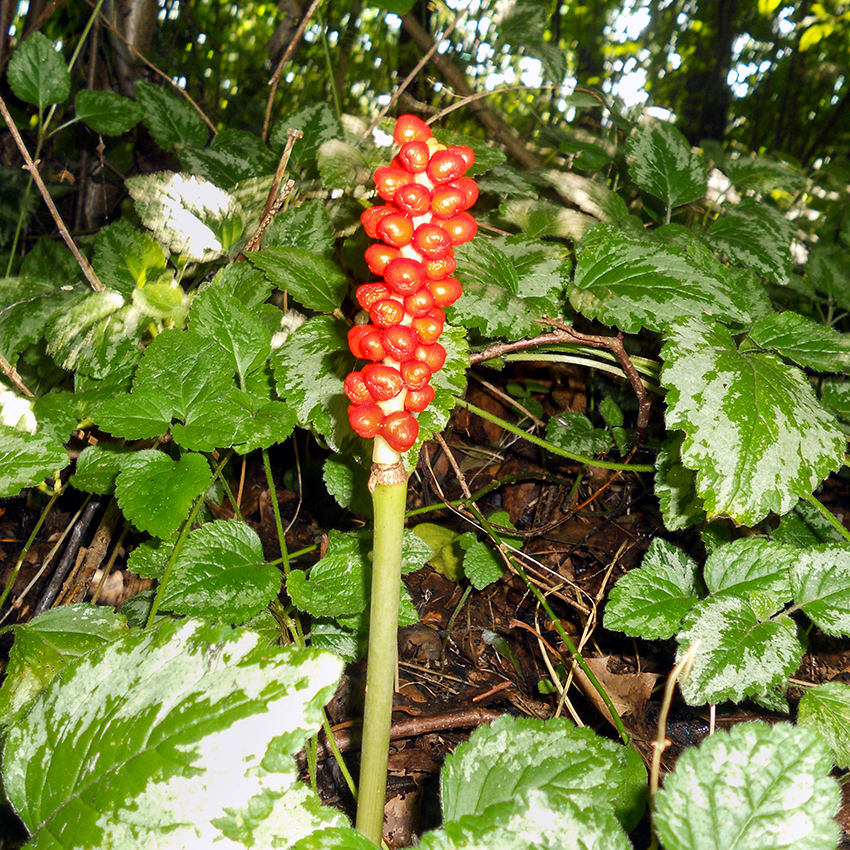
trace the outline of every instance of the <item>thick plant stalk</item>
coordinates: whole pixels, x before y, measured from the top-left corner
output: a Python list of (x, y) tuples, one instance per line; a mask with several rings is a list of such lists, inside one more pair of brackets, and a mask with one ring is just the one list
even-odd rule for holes
[(356, 828), (367, 838), (376, 844), (381, 845), (387, 777), (387, 770), (396, 662), (399, 596), (401, 580), (402, 544), (407, 488), (407, 473), (400, 461), (392, 465), (374, 464), (370, 481), (374, 510), (374, 534), (367, 679), (366, 686)]

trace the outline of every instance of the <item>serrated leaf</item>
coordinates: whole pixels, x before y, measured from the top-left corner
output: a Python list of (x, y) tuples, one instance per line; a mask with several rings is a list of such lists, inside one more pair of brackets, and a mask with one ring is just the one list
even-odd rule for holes
[(821, 402), (828, 409), (843, 423), (850, 423), (850, 383), (842, 379), (833, 379), (827, 378), (822, 380), (822, 387)]
[(748, 336), (748, 341), (763, 349), (771, 351), (803, 367), (826, 372), (842, 372), (850, 375), (850, 338), (832, 328), (821, 325), (791, 310), (760, 319), (755, 323)]
[(481, 238), (456, 250), (458, 265), (456, 275), (464, 287), (463, 296), (452, 306), (451, 317), (453, 322), (480, 329), (485, 336), (515, 339), (536, 333), (540, 327), (536, 321), (541, 315), (559, 315), (570, 268), (561, 249), (521, 237), (508, 237), (488, 240)]
[(836, 846), (839, 826), (832, 820), (839, 803), (839, 787), (829, 776), (833, 764), (825, 744), (811, 731), (786, 724), (742, 723), (728, 731), (718, 731), (706, 739), (699, 747), (686, 750), (658, 793), (654, 820), (664, 847), (670, 850), (820, 850)]
[(611, 435), (605, 430), (593, 428), (589, 419), (580, 413), (569, 411), (564, 411), (551, 418), (546, 427), (546, 440), (561, 448), (578, 454), (589, 455), (599, 454), (608, 451), (611, 447)]
[(850, 686), (841, 682), (827, 682), (806, 690), (798, 705), (797, 721), (799, 725), (812, 729), (823, 737), (830, 746), (835, 764), (841, 768), (850, 767)]
[(161, 538), (166, 537), (187, 519), (193, 503), (207, 488), (212, 478), (207, 460), (200, 454), (185, 454), (177, 462), (158, 450), (141, 450), (124, 460), (116, 482), (116, 497), (123, 513), (136, 527)]
[(476, 814), (495, 804), (510, 801), (519, 794), (533, 790), (543, 790), (583, 808), (607, 809), (617, 816), (627, 830), (633, 829), (641, 817), (646, 799), (646, 773), (643, 763), (635, 751), (601, 738), (588, 729), (578, 729), (565, 718), (542, 720), (502, 716), (489, 726), (480, 727), (446, 759), (441, 775), (441, 798), (444, 822), (456, 820), (468, 814)]
[[(311, 104), (289, 115), (276, 124), (271, 135), (271, 144), (281, 150), (287, 142), (289, 129), (300, 130), (304, 135), (295, 142), (290, 160), (290, 168), (294, 170), (304, 168), (313, 164), (317, 157), (320, 148), (326, 141), (342, 137), (343, 129), (338, 118), (329, 104), (320, 102)], [(328, 182), (325, 186), (332, 186)]]
[(247, 254), (248, 259), (263, 270), (270, 281), (279, 289), (287, 292), (307, 308), (319, 312), (331, 312), (340, 307), (348, 289), (348, 282), (341, 270), (336, 264), (303, 248), (277, 246)]
[(254, 267), (247, 263), (238, 263), (234, 262), (227, 265), (218, 271), (212, 281), (198, 288), (201, 293), (208, 286), (213, 286), (229, 293), (244, 305), (250, 308), (257, 307), (267, 300), (274, 286), (267, 279), (261, 270)]
[[(697, 641), (701, 642), (688, 677), (680, 686), (686, 701), (692, 705), (715, 704), (728, 700), (739, 701), (750, 695), (763, 693), (782, 682), (797, 669), (804, 651), (794, 621), (784, 614), (761, 619), (751, 599), (729, 595), (720, 595), (702, 601), (691, 609), (677, 638), (680, 658)], [(778, 601), (774, 612), (782, 606)]]
[(636, 184), (671, 208), (698, 200), (707, 193), (707, 173), (705, 164), (700, 156), (694, 152), (682, 133), (669, 123), (661, 121), (651, 121), (639, 124), (632, 133), (626, 145), (626, 156), (632, 178)]
[(37, 106), (40, 114), (49, 104), (59, 104), (70, 95), (70, 74), (63, 58), (56, 50), (53, 42), (40, 32), (36, 31), (31, 34), (14, 52), (8, 66), (7, 77), (9, 84), (16, 96), (27, 103)]
[(263, 236), (263, 247), (267, 248), (276, 246), (301, 248), (319, 256), (326, 257), (331, 253), (334, 241), (334, 234), (329, 215), (324, 203), (318, 200), (309, 200), (289, 209), (276, 217)]
[(725, 158), (723, 169), (736, 188), (743, 191), (750, 190), (761, 193), (780, 192), (795, 193), (806, 186), (807, 178), (797, 169), (786, 163), (760, 156), (751, 157)]
[[(128, 568), (142, 578), (160, 579), (164, 573), (169, 558), (176, 543), (179, 534), (173, 533), (168, 540), (162, 540), (158, 538), (150, 538), (132, 550), (128, 558)], [(152, 597), (148, 602), (147, 611), (151, 607)], [(143, 626), (148, 617), (141, 621)]]
[(779, 524), (770, 534), (772, 540), (805, 549), (823, 543), (843, 543), (845, 539), (832, 523), (811, 502), (801, 501), (792, 511), (781, 517)]
[(842, 246), (836, 245), (815, 245), (809, 255), (805, 269), (808, 281), (819, 291), (827, 294), (843, 309), (850, 309), (850, 259)]
[(205, 524), (191, 533), (176, 560), (160, 604), (163, 609), (185, 616), (195, 616), (236, 625), (244, 623), (264, 609), (280, 592), (281, 576), (277, 568), (265, 562), (260, 538), (249, 526), (237, 520), (217, 520)]
[(677, 531), (703, 522), (706, 518), (703, 501), (696, 492), (696, 477), (694, 471), (685, 467), (681, 461), (681, 446), (685, 436), (680, 432), (672, 432), (665, 440), (656, 458), (655, 491), (663, 517), (665, 527), (671, 531)]
[(361, 151), (354, 145), (336, 138), (332, 138), (323, 142), (316, 153), (316, 161), (323, 185), (329, 188), (345, 190), (351, 190), (369, 183), (372, 175), (372, 166)]
[(772, 511), (781, 514), (791, 509), (799, 498), (807, 498), (829, 473), (841, 466), (846, 439), (837, 424), (818, 403), (804, 374), (770, 354), (738, 351), (727, 329), (692, 316), (671, 324), (662, 354), (664, 362), (660, 383), (667, 388), (666, 427), (686, 432), (681, 452), (683, 464), (697, 472), (696, 486), (709, 518), (726, 516), (752, 526)]
[(631, 570), (617, 581), (610, 593), (604, 615), (605, 627), (632, 636), (650, 639), (666, 639), (672, 637), (679, 629), (682, 619), (700, 599), (700, 586), (697, 565), (683, 552), (660, 538), (655, 538), (650, 545), (639, 568)]
[(576, 206), (585, 213), (602, 222), (627, 224), (636, 220), (631, 218), (625, 201), (602, 181), (595, 180), (573, 172), (560, 169), (550, 169), (542, 171), (535, 175), (554, 188), (566, 203)]
[(90, 90), (86, 89), (77, 93), (75, 100), (76, 116), (97, 133), (107, 135), (120, 135), (132, 129), (142, 118), (142, 109), (138, 103), (115, 92)]
[(482, 194), (487, 192), (506, 197), (523, 197), (534, 198), (539, 194), (538, 190), (528, 181), (524, 175), (507, 165), (499, 165), (490, 170), (487, 175), (476, 181)]
[(135, 203), (136, 210), (141, 220), (153, 232), (155, 239), (172, 252), (183, 255), (188, 260), (206, 262), (222, 257), (234, 248), (241, 239), (248, 218), (241, 204), (229, 193), (206, 180), (180, 173), (161, 172), (129, 178), (124, 182)]
[(481, 590), (498, 581), (505, 571), (506, 566), (499, 556), (485, 543), (476, 541), (466, 551), (463, 561), (463, 572), (477, 590)]
[(331, 455), (325, 460), (323, 468), (323, 480), (328, 491), (340, 506), (362, 516), (371, 517), (373, 513), (372, 501), (368, 493), (367, 485), (370, 473), (368, 468), (358, 463), (356, 459), (346, 455)]
[(17, 495), (24, 488), (40, 485), (46, 478), (59, 472), (69, 464), (70, 459), (64, 446), (51, 437), (19, 431), (6, 425), (0, 425), (0, 497), (9, 497)]
[(9, 655), (9, 662), (0, 694), (0, 725), (5, 726), (22, 707), (44, 689), (65, 665), (127, 634), (126, 620), (111, 609), (81, 603), (66, 605), (44, 612), (27, 623), (16, 627), (14, 644)]
[(351, 827), (332, 827), (315, 832), (301, 839), (291, 846), (289, 850), (378, 850), (377, 846)]
[(150, 439), (165, 434), (171, 426), (173, 409), (167, 398), (125, 393), (110, 398), (96, 408), (93, 418), (101, 428), (114, 436), (134, 440)]
[[(206, 148), (188, 147), (181, 150), (180, 157), (181, 161), (190, 173), (204, 178), (225, 189), (232, 189), (240, 182), (252, 179), (261, 174), (274, 174), (276, 163), (274, 155), (262, 142), (258, 137), (246, 131), (227, 128), (214, 137), (210, 145)], [(266, 195), (268, 191), (268, 181), (266, 187)]]
[(260, 448), (267, 448), (285, 441), (292, 433), (296, 425), (295, 414), (291, 407), (280, 401), (271, 401), (261, 405), (254, 403), (246, 413), (250, 414), (244, 418), (243, 422), (234, 439), (233, 448), (237, 453), (246, 454)]
[(790, 571), (799, 556), (799, 549), (761, 538), (741, 538), (725, 546), (719, 546), (711, 552), (704, 566), (704, 580), (709, 591), (714, 594), (729, 593), (741, 596), (747, 593), (766, 592), (778, 597), (781, 602), (791, 601)]
[(788, 285), (792, 261), (791, 246), (793, 235), (792, 223), (764, 202), (746, 199), (733, 207), (724, 209), (724, 214), (708, 229), (707, 240), (714, 249), (723, 252), (734, 261), (756, 271), (763, 277), (770, 277), (780, 285)]
[(643, 328), (660, 331), (681, 316), (706, 313), (721, 319), (745, 324), (750, 320), (751, 300), (746, 292), (705, 247), (696, 242), (687, 247), (663, 245), (610, 225), (600, 224), (589, 231), (580, 244), (573, 285), (569, 293), (572, 306), (586, 316), (629, 333), (636, 333)]
[(78, 489), (88, 493), (104, 494), (111, 493), (114, 488), (116, 478), (121, 467), (122, 461), (133, 451), (130, 447), (112, 443), (98, 443), (100, 444), (85, 447), (78, 457), (74, 475), (70, 478), (69, 483)]
[(0, 278), (0, 350), (9, 362), (15, 363), (19, 353), (29, 345), (39, 340), (44, 334), (44, 330), (51, 317), (70, 302), (76, 300), (84, 290), (80, 284), (58, 285), (54, 279), (21, 278)]
[(794, 601), (821, 630), (830, 635), (850, 635), (850, 547), (845, 544), (824, 544), (801, 551), (797, 550), (797, 556), (791, 570), (791, 583)]
[(37, 700), (25, 718), (10, 729), (3, 753), (4, 788), (31, 835), (29, 846), (35, 850), (66, 845), (54, 836), (67, 835), (75, 847), (117, 848), (160, 845), (164, 835), (171, 847), (214, 846), (226, 837), (242, 846), (273, 847), (275, 834), (293, 841), (324, 826), (342, 825), (343, 817), (323, 808), (310, 790), (296, 783), (296, 769), (291, 756), (321, 723), (321, 707), (331, 695), (342, 666), (336, 658), (313, 650), (270, 647), (262, 634), (192, 621), (176, 621), (149, 631), (136, 631), (66, 667)]
[(141, 107), (144, 121), (158, 145), (166, 150), (178, 151), (187, 146), (203, 147), (210, 132), (201, 116), (184, 98), (175, 97), (164, 89), (139, 79), (135, 87), (137, 99)]
[(500, 148), (480, 139), (468, 136), (454, 131), (437, 128), (431, 128), (436, 131), (434, 135), (440, 143), (447, 145), (463, 145), (472, 149), (475, 155), (475, 162), (467, 171), (468, 176), (474, 176), (488, 172), (492, 168), (499, 166), (506, 162), (506, 156)]
[(143, 287), (161, 278), (167, 269), (167, 259), (162, 249), (148, 234), (138, 231), (123, 220), (114, 224), (102, 228), (98, 234), (93, 262), (93, 266), (100, 280), (108, 287), (117, 291), (126, 298), (132, 296), (136, 287)]

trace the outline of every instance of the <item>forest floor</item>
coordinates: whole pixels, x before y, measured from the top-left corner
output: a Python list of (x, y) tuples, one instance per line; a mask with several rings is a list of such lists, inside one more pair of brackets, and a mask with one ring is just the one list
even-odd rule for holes
[[(470, 513), (446, 504), (463, 498), (465, 485), (472, 492), (497, 484), (477, 505), (485, 515), (504, 510), (519, 533), (523, 568), (539, 588), (611, 698), (640, 754), (649, 762), (665, 680), (673, 665), (675, 642), (643, 641), (603, 629), (606, 593), (625, 572), (638, 565), (652, 538), (666, 534), (649, 479), (586, 467), (553, 456), (465, 410), (456, 411), (443, 445), (429, 442), (409, 483), (409, 509), (443, 504), (443, 508), (416, 518), (461, 532), (477, 530)], [(566, 716), (605, 735), (617, 737), (606, 708), (579, 670), (567, 676), (568, 656), (553, 625), (514, 569), (506, 568), (501, 580), (482, 590), (465, 593), (467, 582), (452, 580), (428, 565), (404, 578), (420, 617), (419, 624), (400, 629), (397, 692), (392, 734), (386, 834), (390, 848), (410, 846), (418, 834), (439, 824), (438, 778), (443, 759), (478, 726), (503, 713), (540, 718)], [(472, 381), (467, 399), (492, 414), (515, 422), (516, 409), (505, 389), (532, 387), (528, 428), (541, 408), (545, 419), (567, 409), (586, 414), (593, 395), (580, 371), (530, 371), (526, 366), (521, 373), (498, 373), (499, 390)], [(362, 525), (321, 494), (321, 458), (311, 458), (309, 446), (301, 458), (302, 498), (282, 485), (276, 494), (286, 524), (295, 519), (286, 541), (291, 552), (314, 546), (330, 529)], [(7, 610), (2, 625), (28, 621), (51, 576), (38, 571), (80, 507), (82, 495), (72, 489), (43, 527), (9, 596), (17, 607)], [(262, 538), (268, 559), (280, 557), (265, 471), (258, 459), (230, 484), (242, 494), (241, 512)], [(350, 666), (328, 710), (334, 733), (356, 777), (357, 742), (364, 664)], [(803, 682), (850, 681), (850, 642), (831, 639), (814, 630), (795, 679)], [(669, 717), (661, 770), (668, 771), (685, 748), (699, 744), (712, 731), (709, 711), (676, 701)], [(19, 551), (38, 517), (38, 507), (24, 495), (0, 507), (0, 562), (4, 587)], [(352, 801), (337, 765), (320, 744), (319, 792), (327, 803), (352, 813)], [(128, 538), (112, 579), (101, 592), (100, 603), (115, 605), (147, 585), (121, 568), (134, 543)], [(714, 722), (719, 730), (747, 720), (781, 720), (753, 702), (717, 705)], [(834, 510), (850, 503), (847, 480), (836, 478), (827, 482), (822, 501)], [(25, 837), (10, 814), (0, 825), (0, 848), (17, 847)], [(850, 784), (844, 784), (844, 803), (838, 817), (842, 830), (842, 847), (850, 847)], [(646, 824), (632, 837), (638, 849), (648, 845)], [(227, 503), (209, 508), (217, 518), (234, 515)], [(59, 603), (80, 596), (72, 578)], [(694, 558), (704, 554), (696, 531), (689, 541)], [(316, 554), (293, 561), (293, 567), (307, 567)], [(6, 634), (0, 650), (7, 657), (12, 637)], [(635, 462), (652, 462), (648, 449), (634, 458)]]

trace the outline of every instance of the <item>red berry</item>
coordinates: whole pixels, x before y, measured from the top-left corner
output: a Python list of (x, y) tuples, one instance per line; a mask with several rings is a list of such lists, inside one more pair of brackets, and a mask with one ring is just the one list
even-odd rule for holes
[(416, 246), (423, 255), (429, 259), (439, 259), (445, 256), (452, 246), (450, 234), (438, 225), (431, 223), (426, 223), (417, 227), (413, 237)]
[(379, 222), (376, 229), (377, 237), (394, 247), (402, 247), (412, 241), (414, 233), (413, 225), (409, 217), (400, 212), (395, 212), (382, 218)]
[(419, 340), (424, 345), (428, 345), (436, 343), (442, 333), (444, 323), (444, 319), (438, 316), (429, 315), (414, 319), (411, 325)]
[(415, 351), (420, 342), (414, 331), (409, 327), (402, 325), (395, 325), (385, 330), (383, 337), (383, 344), (386, 354), (393, 359), (400, 363), (412, 358)]
[(356, 299), (362, 308), (368, 311), (372, 305), (379, 300), (388, 298), (391, 294), (390, 290), (385, 284), (376, 282), (364, 284), (358, 287), (355, 294)]
[(422, 263), (410, 258), (400, 257), (389, 264), (385, 270), (384, 277), (387, 284), (398, 294), (405, 295), (413, 293), (421, 287), (425, 279), (425, 271)]
[(344, 392), (351, 402), (355, 405), (373, 404), (375, 400), (368, 389), (360, 372), (352, 372), (346, 378), (344, 384)]
[(401, 363), (400, 370), (405, 387), (410, 391), (420, 390), (429, 382), (431, 375), (431, 371), (427, 365), (417, 360), (413, 359)]
[(394, 213), (398, 213), (398, 209), (392, 205), (374, 206), (364, 211), (361, 215), (361, 222), (367, 234), (371, 238), (378, 238), (377, 233), (378, 226), (384, 218)]
[(392, 201), (393, 197), (398, 189), (412, 181), (411, 174), (401, 168), (396, 168), (392, 166), (382, 166), (375, 170), (374, 179), (373, 177), (379, 196), (388, 202)]
[(402, 145), (410, 141), (427, 141), (432, 135), (431, 131), (427, 124), (417, 117), (409, 114), (406, 114), (399, 117), (396, 122), (394, 132), (394, 140), (398, 145)]
[(453, 184), (449, 184), (435, 187), (431, 202), (431, 209), (434, 214), (441, 218), (447, 218), (464, 209), (465, 210), (466, 196), (462, 190)]
[(366, 386), (374, 399), (378, 401), (386, 401), (396, 396), (403, 389), (403, 381), (401, 375), (397, 369), (380, 363), (369, 363), (362, 370), (362, 375)]
[(362, 437), (369, 439), (378, 435), (385, 417), (383, 411), (376, 403), (359, 406), (355, 405), (351, 405), (348, 411), (349, 415), (349, 419), (352, 429)]
[(476, 182), (471, 178), (463, 176), (447, 185), (459, 189), (464, 193), (466, 200), (463, 209), (467, 209), (474, 205), (479, 196), (479, 190)]
[(380, 434), (395, 451), (402, 453), (410, 449), (417, 440), (419, 429), (418, 421), (408, 412), (402, 410), (388, 414), (385, 418), (380, 429)]
[(434, 388), (429, 384), (427, 384), (420, 389), (411, 391), (409, 390), (405, 398), (405, 408), (410, 411), (417, 412), (421, 412), (425, 410), (435, 398), (435, 393)]
[(404, 306), (407, 313), (414, 317), (424, 316), (435, 305), (434, 298), (432, 294), (427, 287), (422, 287), (414, 293), (405, 297), (404, 302)]
[(446, 255), (438, 259), (428, 260), (425, 264), (425, 273), (428, 278), (432, 280), (438, 280), (454, 273), (456, 269), (456, 263), (453, 250), (450, 250)]
[(425, 141), (419, 140), (413, 140), (403, 144), (397, 156), (399, 160), (407, 171), (413, 174), (421, 173), (426, 170), (430, 157), (430, 150)]
[(470, 240), (476, 235), (478, 227), (476, 221), (472, 215), (466, 211), (462, 211), (449, 218), (441, 220), (440, 224), (448, 233), (451, 239), (453, 245), (457, 245), (462, 244)]
[(365, 258), (370, 271), (374, 274), (382, 276), (388, 264), (393, 260), (401, 256), (399, 249), (380, 243), (374, 243), (367, 248), (365, 252)]
[(451, 146), (447, 148), (447, 152), (460, 156), (465, 164), (465, 170), (472, 166), (475, 161), (475, 155), (473, 150), (467, 146)]
[(440, 280), (427, 280), (426, 285), (428, 290), (432, 295), (436, 306), (445, 307), (454, 303), (462, 295), (462, 286), (454, 277), (446, 277)]
[(446, 358), (446, 352), (443, 346), (439, 343), (417, 345), (414, 355), (415, 358), (429, 367), (433, 373), (439, 371), (444, 365)]
[(401, 322), (405, 314), (403, 305), (391, 298), (384, 298), (373, 303), (369, 310), (371, 322), (379, 328), (388, 328)]
[(431, 193), (428, 188), (421, 184), (411, 183), (400, 188), (396, 193), (393, 200), (396, 206), (403, 212), (409, 215), (422, 215), (428, 212), (431, 208)]
[(362, 350), (361, 343), (362, 338), (376, 329), (374, 327), (366, 325), (356, 325), (348, 331), (348, 343), (351, 353), (358, 359), (367, 359)]
[(383, 360), (386, 356), (386, 352), (383, 343), (383, 331), (373, 326), (365, 326), (370, 328), (370, 332), (362, 336), (360, 340), (360, 349), (362, 353), (362, 359), (377, 361)]
[(428, 177), (436, 184), (447, 183), (462, 177), (467, 168), (466, 162), (458, 152), (447, 149), (435, 152), (431, 157), (427, 167)]

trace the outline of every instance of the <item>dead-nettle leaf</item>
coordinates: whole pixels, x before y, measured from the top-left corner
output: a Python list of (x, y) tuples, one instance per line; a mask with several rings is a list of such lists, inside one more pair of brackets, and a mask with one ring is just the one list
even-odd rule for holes
[(707, 517), (727, 516), (741, 523), (753, 525), (772, 512), (782, 514), (793, 508), (799, 498), (807, 498), (828, 474), (842, 466), (846, 438), (836, 422), (819, 404), (804, 373), (769, 353), (739, 351), (726, 327), (693, 316), (672, 323), (662, 354), (665, 363), (660, 381), (667, 390), (667, 429), (679, 429), (686, 435), (681, 450), (682, 464), (696, 472), (696, 491), (704, 501)]
[(155, 238), (173, 252), (181, 254), (190, 260), (205, 262), (224, 256), (242, 236), (246, 219), (242, 206), (231, 194), (203, 179), (180, 173), (162, 172), (128, 179), (126, 185), (136, 204), (136, 209), (143, 222), (154, 234)]

